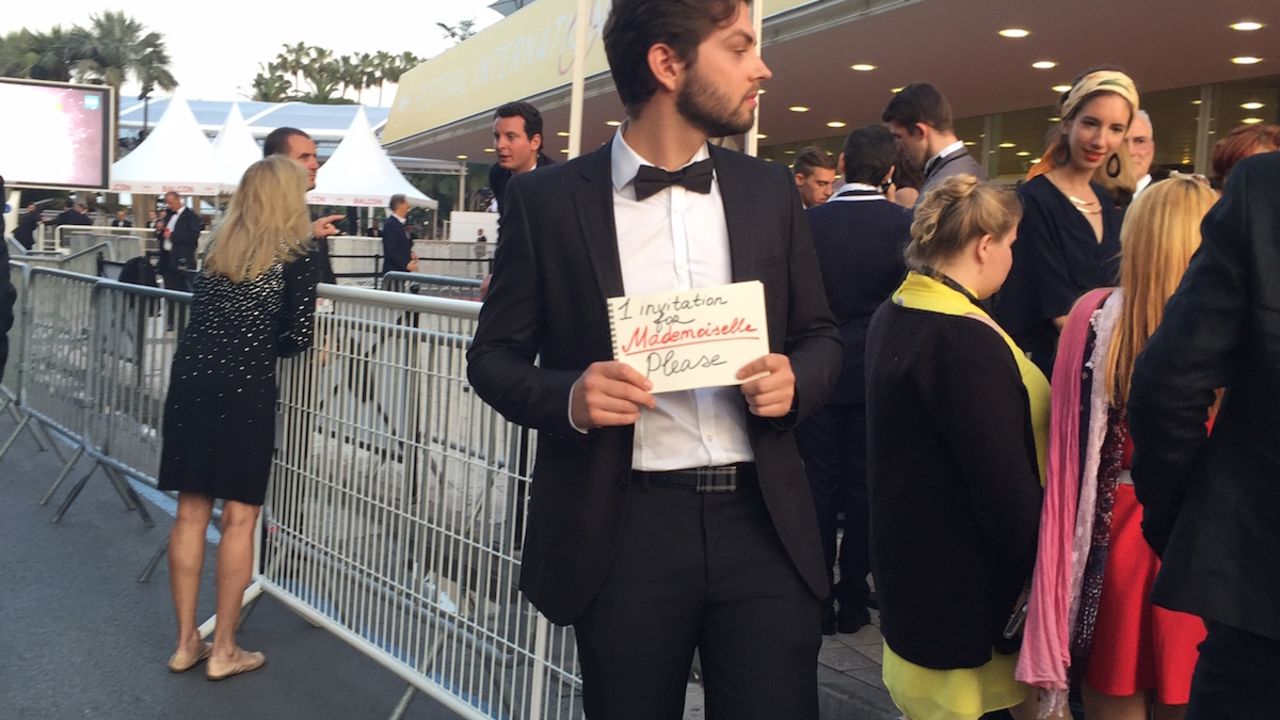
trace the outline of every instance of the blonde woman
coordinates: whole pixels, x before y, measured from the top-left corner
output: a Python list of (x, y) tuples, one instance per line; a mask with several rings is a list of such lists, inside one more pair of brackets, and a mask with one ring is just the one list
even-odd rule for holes
[(868, 486), (871, 523), (871, 561), (879, 597), (884, 645), (883, 680), (897, 706), (912, 720), (975, 720), (988, 712), (1009, 708), (1020, 718), (1035, 716), (1030, 690), (1013, 679), (1018, 640), (1005, 637), (1005, 629), (1033, 567), (1041, 498), (1041, 471), (1048, 425), (1049, 387), (1045, 377), (980, 305), (1000, 288), (1010, 269), (1020, 208), (1014, 193), (981, 184), (972, 174), (947, 178), (926, 194), (915, 212), (907, 254), (909, 274), (893, 296), (873, 315), (867, 341)]
[[(242, 595), (252, 572), (252, 537), (268, 481), (274, 437), (274, 405), (276, 398), (276, 359), (304, 351), (311, 344), (317, 270), (307, 253), (311, 228), (304, 199), (308, 180), (302, 166), (284, 156), (272, 156), (249, 166), (221, 224), (214, 230), (203, 273), (195, 285), (190, 322), (181, 337), (173, 363), (164, 419), (159, 488), (179, 491), (178, 514), (170, 535), (169, 566), (178, 633), (177, 647), (167, 666), (174, 672), (184, 672), (208, 657), (206, 675), (212, 681), (262, 667), (264, 654), (240, 649), (235, 640)], [(196, 607), (204, 553), (204, 540), (215, 498), (224, 500), (217, 564), (217, 620), (213, 644), (203, 642), (196, 628)]]
[(1141, 534), (1142, 513), (1128, 472), (1132, 454), (1124, 412), (1135, 360), (1161, 321), (1165, 304), (1178, 286), (1201, 239), (1200, 224), (1217, 195), (1197, 178), (1176, 173), (1168, 180), (1149, 187), (1130, 205), (1121, 235), (1123, 249), (1120, 288), (1091, 291), (1073, 308), (1062, 334), (1053, 381), (1052, 451), (1041, 523), (1039, 551), (1018, 678), (1044, 689), (1049, 708), (1065, 705), (1071, 666), (1083, 664), (1083, 696), (1089, 720), (1175, 720), (1183, 716), (1204, 627), (1199, 618), (1154, 606), (1148, 598), (1160, 563)]

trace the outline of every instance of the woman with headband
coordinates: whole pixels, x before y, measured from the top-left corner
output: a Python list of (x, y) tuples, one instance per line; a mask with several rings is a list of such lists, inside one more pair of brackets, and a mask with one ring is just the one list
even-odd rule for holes
[(1082, 76), (1063, 97), (1060, 110), (1061, 124), (1040, 161), (1034, 165), (1025, 184), (1017, 191), (1025, 211), (1017, 235), (1012, 272), (996, 302), (996, 317), (1046, 375), (1051, 375), (1058, 335), (1074, 302), (1088, 290), (1115, 284), (1120, 252), (1119, 238), (1122, 215), (1104, 184), (1096, 181), (1099, 175), (1116, 184), (1132, 176), (1124, 138), (1140, 103), (1134, 82), (1122, 72), (1101, 69)]

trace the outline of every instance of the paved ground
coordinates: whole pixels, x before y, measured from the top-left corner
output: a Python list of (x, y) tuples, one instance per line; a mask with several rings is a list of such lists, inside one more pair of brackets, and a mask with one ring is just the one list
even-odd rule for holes
[[(242, 646), (265, 651), (269, 659), (265, 670), (222, 683), (208, 683), (199, 668), (181, 676), (168, 673), (164, 665), (173, 647), (172, 609), (163, 563), (149, 583), (136, 583), (138, 574), (169, 531), (171, 503), (161, 495), (150, 509), (157, 526), (148, 529), (125, 507), (101, 473), (95, 475), (59, 525), (50, 522), (65, 487), (48, 507), (37, 504), (62, 465), (53, 452), (39, 452), (29, 436), (23, 436), (0, 463), (0, 718), (54, 720), (77, 718), (127, 719), (258, 717), (317, 720), (390, 717), (406, 686), (392, 674), (327, 632), (314, 628), (273, 599), (264, 596), (240, 634)], [(880, 682), (880, 635), (873, 625), (855, 634), (826, 638), (820, 656), (819, 679), (823, 718), (886, 720), (897, 717)], [(441, 720), (455, 716), (439, 704), (419, 694), (404, 717), (416, 720)], [(201, 592), (200, 618), (213, 613), (212, 581), (214, 544), (210, 545)], [(685, 720), (703, 720), (701, 688), (690, 684)], [(8, 436), (15, 424), (7, 413), (0, 416), (0, 443)], [(83, 460), (66, 485), (80, 477), (89, 467)]]

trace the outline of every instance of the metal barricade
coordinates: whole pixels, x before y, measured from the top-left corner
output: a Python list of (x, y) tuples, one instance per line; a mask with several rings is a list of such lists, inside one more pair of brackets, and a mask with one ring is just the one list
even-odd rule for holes
[(480, 301), (481, 280), (469, 278), (418, 273), (391, 272), (383, 275), (379, 286), (382, 290), (447, 298)]
[(23, 263), (10, 261), (8, 267), (3, 270), (8, 273), (10, 284), (16, 290), (18, 299), (14, 306), (14, 324), (8, 332), (8, 356), (3, 369), (3, 375), (0, 379), (0, 410), (7, 410), (16, 414), (15, 405), (18, 399), (21, 387), (21, 360), (25, 348), (23, 307), (26, 291), (25, 286), (29, 267)]
[(469, 718), (576, 718), (581, 716), (575, 647), (569, 630), (554, 629), (518, 593), (519, 557), (528, 480), (518, 465), (526, 435), (473, 394), (465, 378), (465, 355), (479, 310), (477, 303), (324, 286), (320, 294), (332, 302), (331, 311), (316, 315), (316, 346), (298, 358), (280, 364), (281, 443), (264, 512), (266, 520), (259, 587), (338, 635), (412, 684), (402, 708), (417, 688)]

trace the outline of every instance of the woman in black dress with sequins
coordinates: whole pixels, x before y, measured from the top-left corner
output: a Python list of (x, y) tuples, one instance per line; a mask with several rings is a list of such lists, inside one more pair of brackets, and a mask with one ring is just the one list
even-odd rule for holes
[[(183, 672), (208, 657), (207, 678), (216, 680), (260, 668), (266, 657), (237, 647), (235, 639), (243, 592), (251, 577), (254, 530), (266, 490), (274, 442), (277, 359), (302, 352), (311, 344), (317, 270), (306, 253), (311, 230), (304, 198), (308, 183), (304, 168), (284, 156), (273, 156), (248, 168), (221, 224), (214, 230), (204, 272), (195, 285), (190, 321), (179, 342), (173, 362), (164, 418), (159, 488), (179, 491), (178, 514), (170, 535), (169, 568), (178, 628), (177, 650), (168, 663), (171, 671)], [(217, 573), (217, 620), (213, 644), (203, 643), (197, 631), (195, 613), (204, 553), (204, 539), (215, 499), (224, 499)]]

